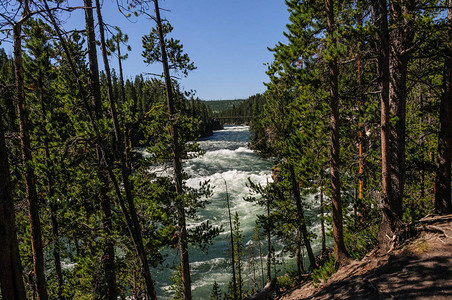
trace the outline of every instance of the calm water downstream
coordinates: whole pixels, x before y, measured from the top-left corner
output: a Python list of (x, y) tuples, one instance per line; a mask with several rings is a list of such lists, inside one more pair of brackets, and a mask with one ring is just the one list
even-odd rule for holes
[[(261, 158), (248, 149), (249, 133), (247, 126), (230, 126), (220, 131), (216, 131), (214, 135), (199, 141), (201, 148), (207, 152), (199, 157), (185, 161), (184, 169), (190, 177), (186, 184), (194, 187), (198, 186), (200, 182), (208, 180), (213, 188), (213, 196), (209, 199), (211, 203), (206, 208), (200, 212), (200, 218), (197, 222), (209, 219), (215, 225), (222, 225), (225, 230), (214, 241), (207, 254), (197, 249), (190, 249), (190, 264), (192, 280), (193, 299), (209, 299), (214, 281), (216, 281), (224, 291), (231, 278), (231, 274), (228, 256), (229, 229), (226, 205), (226, 180), (232, 213), (238, 212), (240, 218), (241, 228), (245, 237), (244, 242), (247, 243), (253, 233), (256, 215), (263, 212), (261, 208), (243, 200), (244, 197), (249, 195), (249, 190), (246, 186), (249, 177), (253, 182), (264, 184), (271, 180), (271, 168), (273, 164), (272, 160)], [(159, 299), (169, 299), (170, 293), (166, 291), (171, 283), (169, 279), (171, 271), (158, 271), (157, 280)], [(178, 254), (172, 252), (167, 259), (167, 265), (177, 264)], [(249, 281), (248, 270), (244, 269), (244, 281)], [(316, 209), (309, 209), (307, 213), (314, 216)], [(314, 232), (318, 232), (317, 228), (312, 228)]]

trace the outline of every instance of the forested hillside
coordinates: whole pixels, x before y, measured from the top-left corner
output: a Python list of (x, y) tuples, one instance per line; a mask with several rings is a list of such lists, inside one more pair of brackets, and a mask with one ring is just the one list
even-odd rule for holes
[(205, 100), (204, 104), (214, 113), (218, 113), (238, 106), (245, 100), (241, 99), (237, 99), (233, 100)]

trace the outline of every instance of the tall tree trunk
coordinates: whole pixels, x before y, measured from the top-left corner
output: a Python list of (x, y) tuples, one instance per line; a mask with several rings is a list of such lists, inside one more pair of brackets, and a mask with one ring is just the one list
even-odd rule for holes
[[(253, 245), (250, 241), (248, 244), (249, 263), (250, 264), (252, 268), (252, 273), (253, 273), (252, 277), (253, 287), (253, 292), (255, 292), (259, 289), (257, 288), (256, 273), (256, 261), (253, 248)], [(249, 270), (249, 274), (248, 274), (250, 277), (251, 270)]]
[(308, 255), (310, 263), (309, 269), (313, 270), (316, 266), (315, 256), (314, 255), (312, 249), (304, 215), (303, 207), (301, 201), (300, 189), (297, 181), (295, 172), (294, 167), (290, 162), (289, 167), (291, 179), (292, 195), (296, 205), (297, 211), (297, 220), (299, 228), (297, 229), (301, 232), (304, 242)]
[[(235, 242), (236, 244), (235, 248), (237, 249), (237, 258), (236, 256), (237, 264), (237, 272), (238, 278), (237, 282), (238, 288), (238, 299), (242, 299), (243, 292), (242, 287), (243, 280), (242, 275), (242, 262), (241, 253), (240, 249), (242, 245), (241, 244), (241, 240), (238, 238)], [(239, 231), (238, 233), (239, 228), (237, 226), (237, 238), (238, 236), (239, 238)]]
[(393, 195), (390, 203), (391, 209), (400, 220), (403, 214), (402, 205), (404, 192), (405, 178), (405, 147), (406, 105), (407, 89), (406, 85), (407, 77), (407, 71), (409, 59), (408, 49), (413, 37), (412, 30), (408, 25), (407, 21), (409, 10), (408, 6), (412, 0), (405, 0), (401, 1), (392, 1), (391, 6), (390, 23), (397, 26), (390, 33), (391, 50), (389, 58), (390, 85), (389, 83), (389, 103), (391, 116), (396, 117), (394, 124), (390, 128), (389, 142), (391, 150), (390, 167), (391, 182)]
[(227, 188), (227, 184), (225, 180), (224, 179), (226, 190), (226, 198), (228, 214), (230, 231), (230, 239), (231, 259), (232, 263), (231, 264), (232, 270), (232, 274), (233, 290), (234, 300), (237, 300), (237, 284), (235, 266), (235, 257), (234, 244), (233, 229), (231, 211), (230, 212), (229, 196)]
[[(158, 4), (158, 0), (154, 0), (157, 26), (158, 30), (164, 73), (168, 112), (169, 112), (171, 137), (172, 142), (173, 160), (174, 176), (176, 192), (179, 195), (183, 195), (181, 155), (181, 146), (179, 143), (178, 128), (176, 124), (174, 103), (171, 80), (169, 70), (167, 56), (164, 39), (161, 23), (160, 12)], [(184, 299), (191, 299), (191, 286), (190, 271), (188, 249), (188, 239), (186, 227), (186, 220), (184, 207), (180, 199), (177, 202), (178, 221), (179, 233), (179, 242), (181, 265), (182, 279), (183, 293)]]
[[(15, 69), (16, 91), (17, 110), (18, 114), (20, 135), (21, 144), (22, 160), (24, 170), (25, 186), (27, 197), (27, 204), (29, 215), (32, 252), (34, 275), (37, 299), (42, 300), (48, 300), (47, 290), (44, 271), (44, 265), (43, 248), (41, 236), (41, 226), (39, 218), (39, 200), (36, 189), (35, 182), (35, 175), (32, 166), (32, 158), (28, 124), (28, 115), (25, 101), (23, 68), (21, 39), (22, 29), (22, 23), (16, 23), (13, 28), (14, 38), (14, 63)], [(27, 13), (28, 8), (24, 8), (24, 13)]]
[(18, 246), (16, 231), (14, 206), (11, 186), (9, 164), (7, 154), (8, 152), (6, 146), (3, 125), (3, 121), (0, 117), (0, 207), (0, 266), (1, 264), (0, 280), (1, 294), (3, 299), (26, 299), (26, 295), (22, 275), (22, 268)]
[(451, 189), (451, 166), (452, 144), (452, 0), (449, 0), (449, 6), (447, 20), (448, 26), (447, 33), (448, 39), (449, 39), (445, 56), (443, 80), (443, 89), (440, 101), (440, 129), (438, 139), (438, 151), (437, 155), (438, 165), (436, 173), (435, 188), (435, 212), (439, 214), (448, 214), (452, 213)]
[(260, 269), (262, 285), (262, 287), (265, 286), (264, 268), (263, 263), (263, 259), (262, 244), (261, 242), (259, 229), (256, 224), (256, 231), (259, 247), (259, 253)]
[(267, 217), (266, 224), (267, 244), (267, 248), (266, 267), (266, 272), (267, 282), (271, 282), (271, 251), (272, 253), (271, 244), (271, 237), (270, 218), (270, 201), (271, 200), (267, 199)]
[(61, 265), (61, 257), (60, 253), (61, 245), (59, 241), (59, 226), (57, 218), (57, 211), (55, 205), (51, 205), (51, 213), (52, 233), (54, 242), (53, 253), (55, 268), (56, 273), (57, 277), (58, 293), (58, 299), (63, 300), (66, 298), (63, 296), (64, 288), (64, 282), (62, 270)]
[[(98, 161), (99, 169), (101, 169), (107, 173), (111, 180), (119, 203), (123, 214), (136, 251), (142, 265), (148, 297), (152, 299), (156, 299), (156, 294), (152, 279), (150, 275), (150, 271), (146, 255), (142, 241), (141, 231), (140, 227), (134, 227), (131, 217), (125, 204), (119, 184), (111, 167), (111, 160), (106, 151), (96, 122), (96, 118), (93, 115), (92, 110), (87, 100), (87, 94), (81, 80), (70, 51), (67, 44), (49, 7), (46, 0), (44, 0), (44, 3), (47, 14), (57, 34), (69, 63), (69, 65), (79, 88), (80, 96), (96, 135), (98, 155)], [(92, 10), (91, 4), (86, 6)]]
[[(130, 152), (131, 150), (132, 144), (131, 146), (130, 131), (129, 124), (126, 122), (124, 122), (124, 135), (125, 151), (125, 155), (126, 165), (129, 170), (131, 170)], [(120, 82), (121, 100), (122, 104), (125, 104), (126, 100), (125, 95), (125, 90), (123, 72), (122, 62), (121, 51), (120, 43), (121, 42), (117, 41), (118, 59)]]
[(302, 238), (303, 238), (302, 234), (300, 230), (297, 230), (297, 243), (296, 254), (297, 274), (300, 279), (302, 275), (305, 272), (303, 259), (302, 250)]
[(361, 71), (360, 64), (361, 62), (360, 55), (358, 52), (358, 59), (357, 64), (358, 68), (357, 73), (357, 77), (359, 93), (358, 100), (358, 163), (359, 167), (358, 174), (358, 191), (356, 199), (355, 208), (355, 215), (357, 214), (359, 217), (359, 222), (361, 222), (363, 218), (363, 211), (362, 213), (363, 207), (362, 201), (363, 195), (363, 185), (364, 169), (363, 140), (363, 127), (361, 121), (361, 109), (363, 97), (361, 90)]
[(373, 22), (376, 28), (376, 32), (375, 47), (377, 55), (377, 68), (381, 107), (381, 135), (382, 169), (382, 182), (383, 194), (381, 202), (382, 218), (379, 234), (379, 239), (380, 247), (386, 249), (391, 241), (400, 221), (397, 215), (393, 210), (391, 205), (393, 197), (393, 193), (391, 181), (391, 151), (389, 142), (390, 128), (389, 89), (390, 76), (389, 67), (389, 41), (388, 16), (386, 0), (372, 0), (371, 6)]
[(321, 251), (322, 257), (325, 253), (326, 255), (326, 241), (325, 232), (324, 209), (323, 184), (323, 180), (321, 184), (320, 197), (320, 207), (321, 227)]
[[(332, 58), (328, 63), (329, 69), (330, 97), (331, 121), (331, 182), (332, 186), (331, 190), (332, 196), (333, 218), (333, 235), (336, 260), (341, 264), (344, 263), (348, 256), (343, 239), (343, 222), (341, 196), (341, 184), (339, 167), (340, 165), (340, 161), (339, 108), (338, 75), (339, 72), (336, 58)], [(335, 29), (334, 6), (333, 0), (325, 0), (325, 6), (327, 22), (327, 31), (328, 35), (331, 40), (331, 44), (334, 48), (335, 41), (334, 34)]]
[(38, 80), (37, 93), (40, 99), (41, 105), (42, 133), (44, 137), (44, 145), (45, 157), (47, 188), (48, 194), (46, 199), (49, 199), (50, 207), (53, 242), (53, 252), (55, 269), (57, 277), (58, 293), (58, 299), (63, 300), (65, 299), (63, 295), (64, 287), (64, 283), (61, 265), (59, 233), (59, 226), (57, 218), (57, 208), (53, 198), (54, 194), (54, 178), (52, 170), (53, 165), (50, 152), (49, 141), (49, 135), (47, 131), (47, 115), (46, 102), (44, 98), (44, 92), (43, 75), (40, 69), (38, 72)]
[[(99, 190), (101, 206), (104, 215), (102, 221), (102, 225), (105, 237), (105, 241), (103, 259), (104, 269), (106, 280), (106, 298), (111, 300), (116, 299), (116, 277), (114, 265), (115, 254), (114, 249), (114, 244), (112, 238), (111, 204), (108, 194), (108, 174), (102, 162), (102, 152), (101, 145), (97, 142), (96, 150), (98, 165), (98, 173), (99, 179), (102, 184)], [(102, 107), (102, 103), (99, 78), (96, 44), (95, 38), (92, 2), (91, 0), (84, 0), (88, 50), (88, 57), (90, 69), (90, 80), (94, 101), (94, 107), (95, 117), (98, 122), (103, 119)]]

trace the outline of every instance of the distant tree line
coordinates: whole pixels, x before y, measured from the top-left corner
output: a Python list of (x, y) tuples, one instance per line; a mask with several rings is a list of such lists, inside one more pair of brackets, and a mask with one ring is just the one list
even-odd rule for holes
[(217, 118), (222, 122), (229, 124), (243, 124), (252, 122), (253, 116), (258, 116), (262, 112), (265, 99), (262, 95), (256, 94), (244, 100), (226, 100), (227, 105), (224, 105), (228, 108), (213, 112), (213, 116)]

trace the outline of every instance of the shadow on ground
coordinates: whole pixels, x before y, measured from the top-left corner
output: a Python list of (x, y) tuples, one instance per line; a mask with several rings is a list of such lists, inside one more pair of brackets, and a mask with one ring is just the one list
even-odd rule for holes
[[(300, 299), (452, 299), (452, 257), (443, 256), (423, 257), (412, 255), (406, 255), (404, 256), (390, 256), (384, 264), (363, 274), (350, 277), (344, 280), (333, 282), (317, 293), (306, 298)], [(443, 250), (452, 255), (452, 249), (446, 246)]]

